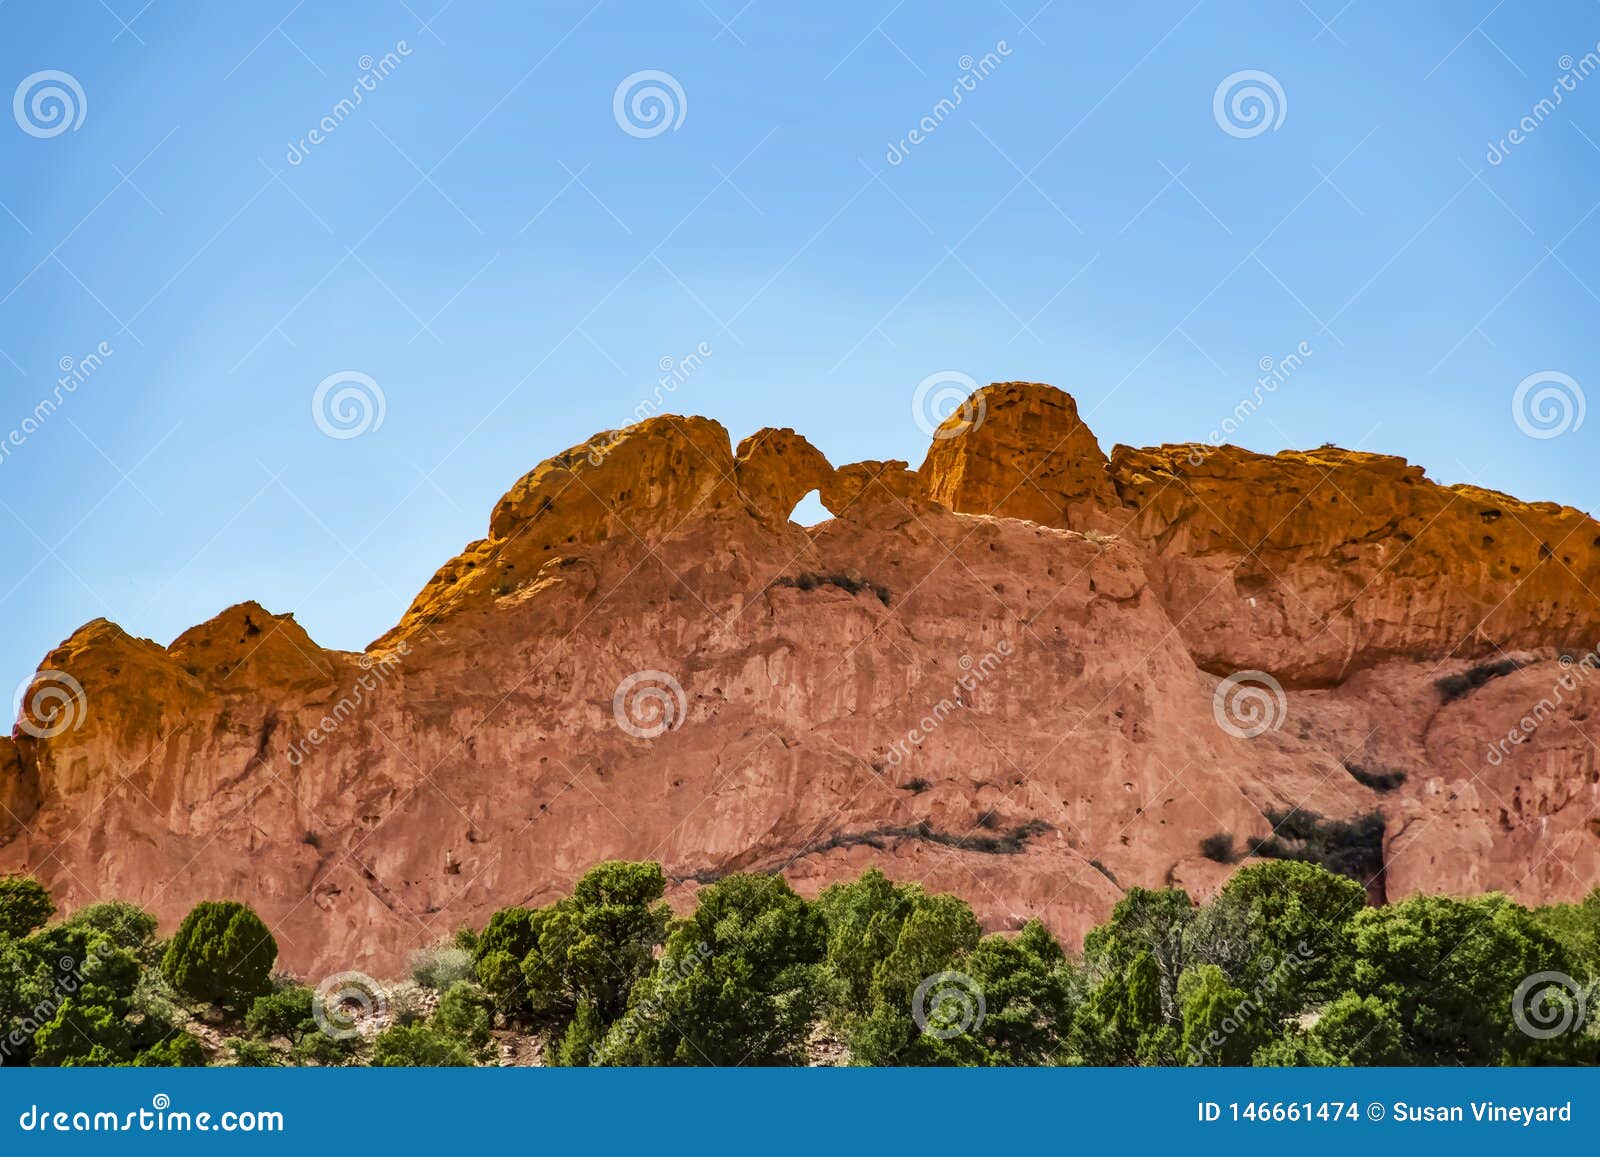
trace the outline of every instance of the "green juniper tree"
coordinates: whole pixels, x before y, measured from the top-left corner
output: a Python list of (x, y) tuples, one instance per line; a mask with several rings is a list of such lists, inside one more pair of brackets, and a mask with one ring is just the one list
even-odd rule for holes
[(167, 945), (161, 968), (175, 989), (199, 1000), (241, 1008), (269, 990), (271, 969), (277, 957), (277, 943), (265, 925), (248, 906), (230, 901), (204, 901), (191, 910)]
[(737, 873), (701, 891), (695, 913), (673, 923), (659, 964), (634, 986), (628, 1014), (611, 1027), (596, 1055), (601, 1064), (656, 1065), (776, 1065), (801, 1063), (804, 1056), (804, 1042), (818, 1005), (816, 967), (825, 952), (825, 929), (821, 917), (778, 876)]
[(31, 877), (9, 875), (0, 877), (0, 937), (19, 939), (43, 926), (54, 913), (54, 905), (46, 889)]

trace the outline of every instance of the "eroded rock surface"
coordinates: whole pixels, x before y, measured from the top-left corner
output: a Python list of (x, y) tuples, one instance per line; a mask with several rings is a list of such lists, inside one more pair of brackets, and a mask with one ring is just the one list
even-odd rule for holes
[(1301, 683), (1335, 684), (1356, 669), (1389, 659), (1472, 657), (1525, 647), (1595, 645), (1600, 602), (1600, 527), (1585, 513), (1552, 503), (1529, 503), (1472, 486), (1439, 486), (1403, 459), (1331, 448), (1266, 456), (1235, 449), (1166, 446), (1144, 450), (1116, 447), (1111, 468), (1120, 496), (1136, 514), (1133, 528), (1153, 551), (1152, 572), (1200, 665), (1217, 671), (1259, 666)]
[[(680, 899), (730, 870), (780, 870), (808, 894), (871, 865), (966, 897), (991, 929), (1041, 917), (1070, 942), (1104, 917), (1125, 886), (1177, 884), (1206, 895), (1234, 869), (1201, 853), (1202, 839), (1228, 833), (1241, 854), (1298, 809), (1336, 823), (1378, 813), (1370, 893), (1503, 889), (1527, 901), (1576, 898), (1600, 881), (1599, 783), (1590, 723), (1600, 681), (1582, 658), (1596, 641), (1599, 526), (1578, 511), (1432, 482), (1400, 459), (1330, 450), (1268, 456), (1194, 446), (1103, 452), (1063, 392), (1010, 382), (982, 392), (980, 422), (936, 439), (926, 461), (833, 465), (793, 430), (763, 430), (738, 445), (709, 419), (660, 416), (552, 457), (515, 484), (493, 511), (487, 535), (440, 568), (395, 627), (362, 655), (320, 649), (291, 618), (243, 603), (163, 647), (99, 620), (77, 631), (41, 664), (83, 688), (71, 724), (26, 716), (0, 748), (0, 869), (36, 872), (68, 908), (112, 894), (150, 905), (169, 927), (200, 898), (236, 897), (254, 904), (278, 935), (285, 965), (308, 976), (348, 968), (393, 974), (410, 950), (507, 904), (549, 901), (599, 858), (661, 859)], [(1260, 735), (1231, 716), (1225, 677), (1253, 667), (1283, 684)], [(806, 530), (787, 520), (795, 502), (815, 488), (836, 517)]]

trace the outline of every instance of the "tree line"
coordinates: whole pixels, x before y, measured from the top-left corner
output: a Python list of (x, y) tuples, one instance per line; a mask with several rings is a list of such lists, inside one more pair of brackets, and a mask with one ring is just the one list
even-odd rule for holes
[[(585, 873), (568, 896), (541, 908), (511, 907), (414, 956), (410, 983), (314, 989), (274, 971), (278, 948), (268, 928), (245, 904), (201, 902), (169, 938), (160, 938), (154, 916), (128, 903), (96, 903), (58, 921), (48, 892), (29, 877), (0, 877), (0, 1065), (473, 1065), (497, 1063), (500, 1040), (536, 1041), (545, 1064), (570, 1066), (795, 1065), (1474, 1065), (1593, 1064), (1600, 1060), (1600, 1019), (1589, 1014), (1600, 971), (1600, 888), (1579, 903), (1526, 908), (1497, 893), (1468, 899), (1425, 895), (1370, 908), (1358, 883), (1309, 862), (1269, 861), (1241, 867), (1210, 903), (1198, 906), (1181, 890), (1131, 888), (1072, 955), (1038, 922), (987, 936), (964, 900), (892, 881), (874, 868), (807, 901), (776, 874), (732, 874), (700, 890), (694, 911), (675, 917), (664, 899), (668, 882), (659, 863), (605, 862)], [(370, 1034), (360, 1031), (361, 1014), (392, 1003)]]

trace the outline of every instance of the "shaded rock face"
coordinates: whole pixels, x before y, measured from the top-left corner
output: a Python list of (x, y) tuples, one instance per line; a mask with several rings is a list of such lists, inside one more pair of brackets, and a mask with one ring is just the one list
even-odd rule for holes
[[(0, 755), (0, 869), (37, 873), (67, 908), (110, 895), (150, 905), (170, 927), (200, 898), (234, 897), (253, 904), (277, 934), (285, 967), (312, 976), (347, 968), (393, 974), (409, 950), (508, 904), (547, 902), (601, 858), (661, 859), (679, 900), (733, 870), (781, 870), (806, 894), (876, 863), (892, 876), (963, 895), (992, 929), (1040, 917), (1070, 942), (1104, 917), (1126, 886), (1175, 884), (1205, 896), (1234, 869), (1201, 853), (1201, 841), (1226, 833), (1241, 854), (1257, 840), (1311, 830), (1330, 846), (1356, 838), (1372, 896), (1503, 889), (1528, 902), (1576, 898), (1600, 880), (1600, 785), (1589, 721), (1597, 704), (1595, 522), (1573, 510), (1433, 483), (1398, 459), (1328, 450), (1270, 457), (1210, 446), (1102, 452), (1066, 394), (1012, 382), (980, 393), (981, 419), (934, 443), (926, 461), (831, 464), (793, 430), (763, 430), (734, 447), (716, 422), (666, 416), (602, 436), (540, 464), (495, 506), (487, 535), (440, 568), (395, 627), (362, 655), (318, 648), (292, 619), (246, 603), (160, 647), (100, 620), (77, 631), (42, 666), (82, 688), (70, 725), (26, 714)], [(835, 517), (807, 530), (787, 520), (795, 502), (815, 488)], [(1231, 675), (1251, 667), (1272, 676), (1256, 706), (1240, 706)]]

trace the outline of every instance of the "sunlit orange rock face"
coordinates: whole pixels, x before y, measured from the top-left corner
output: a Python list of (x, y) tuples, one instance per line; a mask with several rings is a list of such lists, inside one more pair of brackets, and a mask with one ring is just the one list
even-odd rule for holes
[[(970, 900), (988, 928), (1012, 928), (1037, 915), (1072, 943), (1133, 884), (1212, 892), (1234, 868), (1201, 853), (1202, 840), (1227, 833), (1241, 854), (1297, 809), (1332, 820), (1382, 817), (1364, 872), (1375, 902), (1412, 892), (1505, 890), (1528, 902), (1576, 898), (1600, 881), (1594, 673), (1600, 526), (1575, 510), (1432, 482), (1399, 459), (1327, 449), (1267, 457), (1225, 447), (1101, 448), (1067, 395), (1044, 385), (993, 385), (938, 433), (926, 461), (832, 464), (793, 430), (764, 430), (734, 446), (715, 421), (667, 416), (603, 435), (538, 465), (495, 506), (487, 535), (440, 568), (395, 627), (361, 654), (320, 649), (292, 619), (245, 603), (161, 646), (97, 620), (45, 658), (39, 682), (74, 680), (82, 696), (24, 719), (0, 748), (0, 869), (35, 872), (67, 908), (110, 895), (150, 905), (170, 927), (196, 900), (229, 896), (251, 902), (276, 931), (285, 967), (308, 977), (350, 967), (391, 975), (411, 950), (508, 904), (548, 902), (602, 858), (662, 860), (678, 901), (732, 870), (781, 871), (806, 894), (870, 866)], [(787, 515), (813, 489), (835, 517), (805, 529)]]
[(1593, 647), (1600, 614), (1600, 528), (1586, 513), (1551, 503), (1528, 503), (1472, 486), (1438, 486), (1400, 458), (1330, 449), (1263, 457), (1227, 446), (1199, 456), (1195, 447), (1167, 446), (1142, 451), (1118, 446), (1111, 463), (1119, 494), (1133, 515), (1130, 530), (1151, 547), (1152, 576), (1200, 665), (1218, 672), (1241, 665), (1261, 667), (1305, 685), (1335, 685), (1363, 667), (1390, 659), (1413, 660), (1543, 646)]

